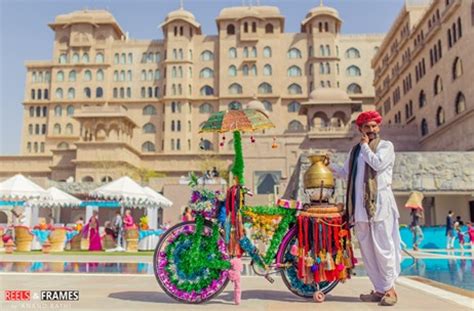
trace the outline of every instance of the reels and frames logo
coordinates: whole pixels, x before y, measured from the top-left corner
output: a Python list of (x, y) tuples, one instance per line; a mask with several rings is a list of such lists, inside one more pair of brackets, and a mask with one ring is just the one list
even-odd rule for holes
[(79, 301), (79, 290), (43, 290), (39, 293), (33, 293), (29, 290), (5, 290), (5, 301), (29, 301), (33, 300), (50, 301)]

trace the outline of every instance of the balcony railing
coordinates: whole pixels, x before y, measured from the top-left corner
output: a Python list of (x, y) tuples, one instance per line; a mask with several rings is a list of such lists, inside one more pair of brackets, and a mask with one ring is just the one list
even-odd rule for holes
[(347, 125), (349, 126), (343, 126), (339, 127), (335, 126), (321, 127), (312, 127), (308, 133), (309, 138), (313, 139), (314, 138), (349, 138), (354, 137), (354, 133), (353, 126)]

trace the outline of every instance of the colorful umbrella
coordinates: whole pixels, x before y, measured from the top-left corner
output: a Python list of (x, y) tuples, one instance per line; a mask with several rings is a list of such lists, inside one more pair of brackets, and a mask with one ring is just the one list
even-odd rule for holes
[(220, 133), (232, 131), (233, 133), (233, 138), (235, 154), (234, 163), (231, 170), (233, 175), (237, 177), (237, 182), (242, 185), (244, 184), (244, 164), (241, 140), (241, 132), (251, 132), (275, 127), (273, 123), (268, 118), (264, 113), (257, 109), (245, 109), (243, 110), (237, 110), (221, 111), (211, 115), (201, 128), (200, 133), (205, 132), (215, 132)]
[(411, 192), (407, 201), (405, 204), (406, 209), (407, 208), (414, 209), (418, 209), (423, 210), (422, 201), (424, 197), (424, 195), (420, 192), (416, 191), (412, 191), (414, 192)]
[(220, 133), (232, 131), (251, 132), (275, 127), (265, 114), (258, 110), (252, 109), (246, 109), (242, 110), (238, 110), (220, 111), (211, 115), (209, 118), (201, 128), (200, 133), (205, 132), (218, 132)]

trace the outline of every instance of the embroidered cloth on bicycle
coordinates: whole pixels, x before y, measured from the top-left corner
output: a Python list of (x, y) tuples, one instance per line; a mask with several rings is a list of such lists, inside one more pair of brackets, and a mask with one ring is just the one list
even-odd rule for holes
[(319, 206), (313, 206), (308, 208), (300, 213), (301, 216), (312, 217), (322, 217), (333, 218), (342, 217), (343, 215), (343, 206), (341, 205), (324, 205), (324, 207), (322, 207), (318, 205)]

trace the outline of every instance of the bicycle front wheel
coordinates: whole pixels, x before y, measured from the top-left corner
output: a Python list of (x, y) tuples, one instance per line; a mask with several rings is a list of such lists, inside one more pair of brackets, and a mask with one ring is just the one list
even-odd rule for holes
[(230, 266), (230, 258), (226, 250), (225, 243), (218, 231), (217, 226), (201, 218), (194, 221), (183, 222), (172, 227), (162, 235), (154, 253), (154, 273), (159, 285), (167, 295), (180, 302), (197, 304), (205, 302), (216, 296), (225, 288), (229, 281), (228, 276), (228, 270)]

